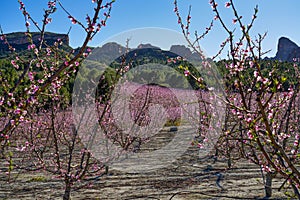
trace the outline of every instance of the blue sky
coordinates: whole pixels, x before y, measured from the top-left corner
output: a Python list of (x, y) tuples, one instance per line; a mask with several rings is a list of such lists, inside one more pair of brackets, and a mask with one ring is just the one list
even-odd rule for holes
[[(106, 27), (98, 34), (90, 44), (93, 46), (97, 46), (101, 44), (109, 38), (119, 33), (133, 29), (147, 27), (157, 27), (176, 31), (180, 31), (176, 16), (173, 11), (174, 7), (173, 0), (116, 0), (109, 20)], [(300, 25), (299, 21), (300, 17), (300, 0), (288, 0), (284, 1), (280, 0), (236, 0), (236, 6), (243, 17), (244, 22), (248, 22), (252, 15), (255, 5), (259, 6), (258, 18), (251, 33), (254, 36), (260, 33), (268, 32), (268, 35), (263, 45), (265, 50), (272, 49), (268, 56), (274, 56), (276, 52), (277, 42), (281, 36), (285, 36), (300, 45)], [(200, 32), (208, 26), (214, 15), (209, 4), (209, 0), (178, 0), (181, 13), (186, 15), (189, 5), (192, 5), (192, 21), (191, 32), (197, 30)], [(24, 20), (19, 8), (18, 0), (1, 0), (0, 15), (0, 23), (5, 33), (25, 30)], [(76, 47), (81, 44), (84, 33), (78, 26), (72, 25), (64, 12), (59, 8), (57, 12), (53, 15), (53, 21), (48, 27), (48, 31), (63, 33), (67, 32), (70, 26), (73, 26), (70, 36), (70, 42), (71, 46)], [(221, 29), (220, 25), (217, 21), (211, 32), (200, 44), (209, 56), (214, 55), (217, 51), (220, 44), (226, 36), (225, 31)], [(75, 17), (84, 21), (87, 13), (92, 13), (93, 5), (90, 0), (60, 0)], [(42, 20), (43, 10), (47, 5), (47, 0), (23, 0), (32, 17), (38, 21)], [(228, 25), (233, 27), (232, 20), (233, 18), (231, 10), (224, 7), (226, 0), (218, 0), (221, 13)], [(153, 37), (150, 34), (144, 37)]]

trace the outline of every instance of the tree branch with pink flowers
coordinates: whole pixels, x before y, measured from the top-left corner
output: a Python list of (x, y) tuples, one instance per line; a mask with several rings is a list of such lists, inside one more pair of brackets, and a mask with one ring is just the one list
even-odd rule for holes
[[(228, 44), (228, 60), (218, 61), (219, 70), (223, 70), (223, 77), (225, 88), (226, 100), (224, 101), (226, 105), (226, 117), (223, 127), (223, 133), (219, 141), (219, 149), (220, 153), (232, 161), (241, 158), (245, 158), (261, 167), (266, 175), (265, 184), (266, 197), (272, 196), (272, 178), (278, 176), (285, 179), (280, 189), (286, 188), (289, 191), (293, 191), (292, 196), (300, 199), (299, 191), (300, 187), (299, 155), (299, 129), (298, 125), (299, 119), (299, 83), (290, 83), (287, 89), (286, 84), (287, 76), (292, 77), (299, 81), (298, 63), (291, 64), (294, 73), (290, 74), (282, 74), (280, 70), (280, 62), (267, 62), (262, 60), (262, 55), (266, 54), (262, 50), (262, 43), (267, 34), (260, 35), (256, 40), (250, 35), (250, 31), (255, 24), (258, 12), (258, 7), (254, 7), (254, 12), (252, 18), (249, 23), (244, 22), (243, 17), (236, 8), (233, 0), (226, 2), (224, 6), (232, 11), (232, 22), (235, 28), (231, 29), (227, 21), (225, 21), (219, 8), (217, 1), (211, 0), (210, 4), (215, 15), (214, 20), (214, 24), (219, 22), (225, 32), (228, 36), (220, 46), (220, 51), (212, 58), (215, 59), (223, 52)], [(186, 24), (182, 21), (176, 0), (175, 1), (175, 11), (184, 36), (194, 51), (203, 56), (202, 51), (196, 43), (211, 31), (212, 27), (208, 26), (204, 32), (204, 36), (198, 37), (197, 31), (194, 38), (190, 36), (190, 10), (187, 19)]]
[[(0, 129), (1, 157), (7, 161), (7, 172), (9, 180), (13, 180), (12, 173), (14, 169), (20, 173), (27, 171), (45, 171), (57, 178), (65, 181), (65, 191), (63, 199), (70, 199), (71, 189), (86, 186), (91, 182), (78, 183), (88, 177), (92, 179), (104, 173), (104, 165), (92, 157), (91, 153), (81, 144), (70, 112), (69, 108), (71, 99), (63, 95), (64, 85), (69, 83), (71, 79), (75, 76), (83, 61), (90, 53), (89, 43), (98, 32), (105, 26), (110, 14), (114, 1), (93, 0), (90, 4), (94, 7), (93, 12), (83, 20), (78, 19), (64, 7), (60, 0), (49, 0), (43, 14), (41, 27), (27, 10), (27, 7), (23, 1), (18, 0), (24, 19), (26, 31), (25, 35), (29, 44), (27, 50), (18, 53), (1, 28), (1, 39), (7, 46), (11, 53), (8, 61), (3, 61), (6, 68), (1, 69), (0, 76), (1, 93), (0, 102)], [(58, 10), (62, 10), (70, 20), (72, 24), (81, 27), (86, 36), (82, 40), (82, 45), (75, 51), (65, 45), (66, 38), (59, 38), (51, 45), (45, 37), (48, 24), (53, 21), (52, 16)], [(32, 32), (32, 25), (39, 32)], [(38, 43), (34, 38), (39, 35)]]

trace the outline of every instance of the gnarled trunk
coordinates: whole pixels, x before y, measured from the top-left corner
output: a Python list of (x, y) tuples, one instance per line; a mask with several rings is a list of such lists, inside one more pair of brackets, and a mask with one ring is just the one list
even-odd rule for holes
[(272, 184), (273, 174), (271, 172), (267, 172), (266, 174), (265, 185), (265, 197), (267, 197), (267, 198), (272, 196)]
[(294, 191), (295, 196), (300, 200), (300, 194), (298, 188), (293, 184), (292, 183), (292, 187)]
[(70, 181), (70, 179), (69, 181), (66, 177), (65, 184), (65, 190), (63, 198), (63, 200), (70, 200), (71, 190), (71, 185), (72, 185)]

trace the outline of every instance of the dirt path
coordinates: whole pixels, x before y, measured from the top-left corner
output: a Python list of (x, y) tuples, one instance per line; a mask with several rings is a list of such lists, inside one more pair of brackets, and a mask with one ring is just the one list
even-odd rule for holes
[[(247, 161), (242, 161), (234, 165), (232, 169), (226, 171), (226, 160), (218, 160), (215, 162), (213, 158), (199, 158), (198, 149), (194, 147), (189, 147), (186, 152), (177, 159), (175, 159), (165, 168), (158, 169), (144, 173), (131, 173), (118, 170), (117, 164), (110, 172), (109, 175), (105, 175), (94, 182), (91, 187), (72, 192), (72, 199), (99, 199), (103, 200), (118, 199), (123, 200), (128, 199), (158, 199), (162, 200), (219, 199), (256, 199), (264, 197), (264, 193), (262, 180), (259, 168)], [(0, 174), (0, 199), (7, 199), (12, 200), (23, 199), (27, 200), (36, 199), (62, 199), (63, 187), (63, 183), (52, 178), (44, 174), (21, 174), (14, 183), (9, 184), (4, 180), (6, 175)], [(141, 147), (141, 151), (147, 151), (153, 149), (157, 149), (174, 138), (177, 132), (169, 132), (165, 130), (156, 136), (155, 143), (150, 143)], [(285, 199), (285, 196), (276, 190), (281, 186), (279, 180), (275, 179), (273, 183), (273, 195), (274, 199)], [(133, 170), (135, 166), (131, 166)]]

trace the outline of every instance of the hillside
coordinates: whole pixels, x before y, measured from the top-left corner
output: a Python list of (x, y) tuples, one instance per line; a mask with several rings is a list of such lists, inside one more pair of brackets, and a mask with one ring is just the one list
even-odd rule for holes
[[(15, 48), (16, 52), (21, 52), (27, 49), (30, 42), (29, 43), (28, 37), (25, 32), (14, 32), (16, 33), (12, 33), (6, 34), (6, 37), (10, 45), (14, 48)], [(55, 44), (53, 43), (59, 40), (63, 41), (63, 43), (65, 48), (71, 48), (69, 45), (69, 36), (66, 34), (61, 34), (49, 32), (45, 32), (44, 38), (46, 42), (46, 44), (51, 45)], [(4, 57), (10, 53), (9, 49), (7, 45), (4, 40), (0, 40), (0, 57)], [(33, 32), (32, 35), (32, 39), (34, 44), (38, 45), (40, 41), (41, 35), (37, 32)]]

